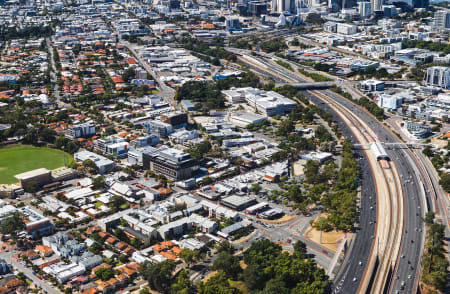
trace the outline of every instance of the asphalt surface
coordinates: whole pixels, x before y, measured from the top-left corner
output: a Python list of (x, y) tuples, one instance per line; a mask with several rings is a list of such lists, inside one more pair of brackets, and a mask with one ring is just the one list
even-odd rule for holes
[[(413, 293), (417, 287), (418, 279), (418, 269), (420, 265), (420, 259), (423, 249), (423, 225), (422, 218), (424, 212), (420, 173), (407, 150), (396, 148), (388, 151), (401, 176), (401, 180), (403, 188), (404, 206), (404, 226), (402, 248), (397, 261), (391, 269), (386, 286), (385, 293), (395, 292)], [(375, 191), (365, 186), (364, 180), (362, 180), (363, 195), (361, 201), (361, 207), (359, 221), (359, 229), (356, 235), (350, 258), (339, 273), (335, 280), (335, 291), (342, 293), (356, 293), (360, 283), (369, 254), (372, 243), (372, 237), (374, 230), (374, 225), (369, 223), (375, 219), (376, 214), (375, 209), (372, 216), (368, 205), (373, 202), (363, 194)], [(401, 141), (385, 128), (383, 124), (348, 100), (332, 92), (323, 90), (324, 94), (331, 97), (345, 107), (349, 109), (367, 123), (377, 136), (379, 141), (389, 143), (397, 143)], [(288, 79), (300, 82), (307, 82), (295, 74), (262, 58), (257, 59), (268, 67), (262, 70), (271, 71)], [(370, 168), (366, 166), (361, 168), (362, 175), (371, 173)], [(319, 103), (320, 107), (333, 113), (326, 104)], [(306, 96), (314, 101), (316, 97), (306, 92)], [(344, 133), (346, 128), (341, 122), (340, 126)], [(354, 138), (351, 134), (348, 138), (355, 142)], [(339, 125), (340, 119), (336, 119)]]
[(27, 278), (31, 280), (37, 286), (45, 291), (50, 294), (61, 294), (58, 290), (54, 288), (44, 280), (40, 280), (37, 276), (34, 275), (32, 270), (19, 263), (15, 261), (9, 256), (4, 259), (9, 263), (12, 264), (14, 268), (20, 272), (23, 272)]
[[(356, 293), (363, 276), (365, 267), (369, 258), (370, 249), (373, 246), (375, 231), (377, 212), (376, 207), (373, 203), (376, 199), (376, 191), (372, 171), (368, 160), (363, 150), (355, 150), (355, 154), (360, 172), (360, 179), (361, 195), (355, 234), (353, 241), (350, 245), (351, 255), (347, 254), (344, 263), (334, 281), (334, 293)], [(333, 116), (333, 120), (337, 123), (343, 135), (347, 138), (354, 144), (359, 143), (354, 136), (351, 130), (329, 105), (323, 102), (315, 96), (307, 92), (302, 93), (310, 100), (321, 108), (328, 112)], [(369, 209), (372, 205), (374, 209)]]
[[(413, 293), (418, 281), (416, 281), (417, 269), (420, 265), (420, 258), (422, 253), (423, 241), (423, 230), (424, 232), (422, 217), (424, 214), (424, 205), (422, 201), (422, 184), (419, 180), (420, 176), (417, 167), (407, 150), (396, 147), (395, 150), (391, 148), (387, 150), (391, 157), (392, 161), (396, 166), (400, 175), (403, 188), (404, 206), (404, 227), (402, 247), (397, 263), (397, 267), (392, 267), (391, 284), (389, 288), (394, 294), (396, 290), (405, 293)], [(355, 105), (346, 99), (341, 97), (330, 91), (326, 91), (326, 94), (334, 99), (344, 106), (353, 110), (353, 113), (362, 118), (371, 128), (377, 136), (379, 141), (389, 143), (396, 143), (400, 142), (398, 138), (386, 129), (383, 124)], [(352, 260), (358, 257), (352, 252)]]

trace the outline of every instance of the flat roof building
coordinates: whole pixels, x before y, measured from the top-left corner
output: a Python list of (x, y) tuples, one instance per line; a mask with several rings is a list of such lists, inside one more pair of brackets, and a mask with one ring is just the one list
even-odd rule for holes
[(51, 171), (45, 168), (40, 168), (38, 169), (32, 170), (30, 171), (15, 175), (14, 177), (19, 180), (21, 186), (24, 187), (33, 182), (35, 182), (39, 185), (43, 185), (51, 182)]
[(256, 200), (246, 196), (240, 196), (232, 195), (221, 200), (220, 203), (230, 208), (240, 211), (252, 205), (256, 204)]
[(194, 173), (198, 171), (199, 167), (197, 160), (191, 157), (191, 155), (183, 151), (177, 149), (171, 148), (161, 149), (161, 148), (153, 152), (143, 154), (143, 164), (144, 168), (162, 174), (167, 177), (174, 180), (182, 180), (190, 178)]
[(266, 120), (267, 120), (267, 116), (260, 115), (252, 113), (246, 112), (233, 112), (229, 114), (228, 118), (230, 122), (236, 125), (241, 127), (245, 127), (249, 125), (250, 124), (259, 124)]
[(99, 173), (103, 174), (113, 170), (115, 166), (115, 163), (111, 160), (107, 158), (92, 152), (86, 150), (82, 150), (74, 154), (74, 159), (79, 162), (82, 162), (89, 159), (93, 161), (98, 169)]

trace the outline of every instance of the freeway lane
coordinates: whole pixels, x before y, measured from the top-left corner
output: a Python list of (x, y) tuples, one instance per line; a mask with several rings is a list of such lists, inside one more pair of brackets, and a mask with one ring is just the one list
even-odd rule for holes
[[(404, 191), (406, 204), (404, 208), (405, 220), (404, 218), (405, 227), (404, 236), (405, 240), (402, 244), (402, 249), (397, 261), (393, 261), (392, 270), (395, 273), (391, 274), (394, 279), (391, 287), (391, 291), (401, 290), (404, 286), (405, 293), (411, 293), (416, 288), (418, 280), (417, 273), (417, 269), (420, 265), (420, 261), (423, 245), (423, 224), (421, 218), (424, 212), (424, 208), (422, 203), (423, 194), (419, 188), (421, 184), (417, 177), (411, 173), (418, 168), (413, 160), (407, 160), (412, 155), (403, 150), (397, 149), (389, 151), (399, 170)], [(380, 141), (389, 142), (399, 142), (399, 139), (373, 117), (350, 101), (330, 91), (321, 91), (326, 95), (331, 97), (345, 107), (352, 110), (358, 116), (368, 123), (370, 127), (376, 134)], [(352, 252), (349, 261), (350, 265), (348, 269), (341, 271), (336, 280), (337, 287), (341, 287), (343, 293), (356, 293), (355, 286), (349, 287), (349, 276), (354, 284), (359, 284), (359, 279), (354, 280), (362, 271), (359, 265), (359, 259), (369, 255), (369, 251), (370, 245), (360, 249), (360, 254)], [(289, 71), (282, 67), (261, 58), (257, 60), (268, 67), (260, 69), (285, 77), (287, 81), (291, 80), (295, 80), (299, 82), (305, 82), (306, 80), (295, 73)], [(364, 203), (362, 203), (362, 213), (360, 219), (360, 229), (369, 230), (370, 222), (363, 222), (362, 219), (366, 217), (364, 209)], [(311, 99), (312, 94), (308, 93), (307, 97)], [(357, 244), (358, 236), (355, 239), (355, 245)], [(355, 246), (354, 245), (353, 250), (357, 250)], [(345, 277), (344, 281), (341, 280)]]
[[(401, 175), (404, 192), (405, 202), (405, 220), (404, 241), (402, 245), (402, 250), (398, 261), (397, 270), (394, 267), (393, 281), (391, 289), (394, 293), (397, 290), (401, 291), (403, 289), (405, 293), (412, 293), (418, 283), (417, 276), (423, 245), (423, 226), (422, 217), (424, 214), (424, 210), (422, 198), (421, 183), (415, 173), (420, 174), (414, 161), (410, 159), (410, 155), (406, 150), (397, 148), (388, 150)], [(384, 127), (383, 124), (370, 115), (365, 111), (358, 107), (348, 100), (335, 94), (327, 90), (329, 96), (330, 96), (344, 106), (353, 110), (354, 113), (359, 116), (370, 125), (372, 129), (377, 135), (380, 141), (398, 143), (399, 139)], [(404, 281), (404, 287), (401, 286)]]
[[(350, 246), (350, 250), (347, 251), (352, 254), (347, 254), (344, 261), (334, 282), (335, 288), (333, 293), (357, 293), (358, 288), (362, 278), (369, 256), (373, 243), (373, 237), (375, 233), (375, 223), (377, 215), (376, 206), (372, 204), (376, 201), (376, 190), (372, 172), (369, 162), (363, 150), (355, 150), (357, 158), (358, 165), (360, 172), (361, 196), (356, 227), (356, 233)], [(354, 144), (358, 144), (351, 130), (328, 104), (322, 102), (315, 96), (307, 92), (302, 92), (306, 97), (321, 108), (330, 113), (344, 135), (347, 138)], [(369, 209), (372, 205), (375, 209)]]
[[(359, 218), (359, 225), (353, 242), (350, 246), (342, 267), (335, 279), (335, 289), (336, 293), (357, 293), (370, 253), (373, 247), (373, 238), (375, 230), (376, 212), (375, 208), (371, 214), (370, 206), (376, 198), (376, 192), (372, 173), (367, 159), (361, 150), (359, 156), (364, 159), (359, 161), (359, 164), (363, 163), (366, 166), (361, 166), (362, 178), (362, 196), (367, 192), (368, 197), (362, 197), (361, 200)], [(305, 82), (305, 80), (276, 64), (272, 64), (261, 58), (257, 60), (267, 66), (263, 68), (248, 63), (249, 67), (256, 67), (260, 70), (266, 71), (270, 73), (274, 73), (278, 76), (284, 77), (287, 81), (292, 80), (296, 80), (296, 82)], [(357, 142), (351, 131), (328, 105), (321, 102), (318, 98), (308, 92), (303, 92), (307, 98), (314, 102), (322, 108), (330, 112), (334, 117), (344, 134), (354, 143)], [(242, 50), (240, 50), (239, 54), (243, 54)], [(366, 177), (369, 180), (365, 181)]]

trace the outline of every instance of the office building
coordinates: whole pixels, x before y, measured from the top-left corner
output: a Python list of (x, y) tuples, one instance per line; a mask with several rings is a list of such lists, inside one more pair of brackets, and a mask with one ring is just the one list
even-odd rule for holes
[(250, 16), (255, 17), (259, 17), (264, 14), (267, 14), (267, 10), (268, 6), (266, 2), (258, 1), (249, 1), (247, 5), (247, 15)]
[(188, 121), (188, 116), (186, 113), (182, 112), (170, 112), (172, 113), (161, 114), (161, 121), (165, 123), (169, 124), (174, 127), (179, 127), (187, 125)]
[(332, 12), (337, 12), (341, 10), (342, 9), (348, 9), (353, 7), (356, 6), (356, 1), (354, 0), (328, 0), (328, 7), (331, 11)]
[(337, 23), (337, 33), (342, 34), (349, 35), (356, 34), (357, 32), (357, 26), (355, 25), (344, 23)]
[(372, 0), (370, 1), (371, 3), (371, 8), (373, 14), (376, 11), (380, 11), (382, 10), (383, 0)]
[(160, 137), (166, 137), (173, 132), (172, 124), (171, 126), (170, 124), (160, 121), (154, 120), (150, 120), (145, 126), (149, 131), (156, 134)]
[(399, 95), (395, 95), (383, 94), (376, 98), (376, 99), (378, 106), (388, 110), (395, 110), (400, 107), (401, 107), (403, 101), (403, 97)]
[(410, 0), (412, 5), (410, 5), (414, 8), (425, 8), (429, 6), (429, 0)]
[(450, 12), (442, 10), (439, 10), (434, 13), (433, 29), (438, 30), (442, 30), (450, 28)]
[(393, 5), (383, 5), (382, 8), (383, 13), (384, 17), (386, 17), (390, 18), (397, 15), (397, 8)]
[(107, 153), (108, 146), (115, 144), (120, 143), (126, 142), (125, 139), (117, 135), (113, 135), (106, 137), (97, 139), (93, 142), (94, 148), (94, 150), (98, 151), (105, 154), (106, 153)]
[(381, 91), (383, 91), (385, 87), (385, 81), (371, 80), (360, 81), (360, 89), (366, 92)]
[(272, 13), (294, 12), (295, 12), (296, 8), (296, 0), (272, 0)]
[(241, 29), (241, 25), (239, 19), (240, 18), (234, 17), (230, 17), (225, 20), (226, 31), (234, 31), (239, 30)]
[(148, 146), (152, 146), (157, 145), (160, 141), (160, 137), (154, 134), (148, 134), (150, 135), (135, 138), (132, 142), (135, 148), (139, 148)]
[(183, 180), (187, 179), (191, 177), (198, 171), (199, 167), (197, 160), (191, 157), (191, 155), (182, 151), (172, 148), (161, 149), (161, 148), (153, 152), (143, 154), (143, 165), (145, 169), (150, 170), (156, 173), (162, 174), (168, 178), (174, 180)]
[(243, 210), (257, 203), (258, 202), (254, 199), (246, 196), (242, 196), (232, 195), (221, 200), (220, 203), (225, 206), (236, 210), (239, 211)]
[(228, 119), (229, 121), (237, 126), (242, 127), (246, 127), (251, 124), (262, 124), (265, 120), (269, 119), (265, 116), (252, 113), (245, 112), (239, 111), (241, 112), (233, 112), (228, 115)]
[(336, 33), (337, 31), (337, 23), (335, 22), (329, 21), (325, 23), (324, 22), (323, 29), (324, 27), (324, 31), (332, 33)]
[(85, 273), (86, 269), (84, 266), (73, 263), (67, 264), (63, 262), (57, 262), (59, 263), (52, 264), (47, 266), (43, 268), (43, 271), (47, 274), (53, 275), (58, 281), (60, 283), (64, 283), (70, 280), (75, 277), (79, 276)]
[(371, 13), (371, 3), (369, 2), (359, 2), (358, 5), (358, 10), (361, 18), (366, 18), (370, 17)]
[(427, 69), (426, 80), (426, 84), (432, 86), (440, 87), (445, 89), (449, 89), (450, 87), (450, 68), (447, 67), (435, 66)]
[(295, 109), (298, 104), (294, 101), (285, 97), (278, 93), (273, 91), (266, 91), (249, 87), (246, 88), (232, 88), (232, 89), (223, 91), (227, 100), (232, 101), (240, 101), (245, 100), (249, 106), (255, 109), (255, 111), (259, 112), (265, 116), (284, 115), (282, 114), (287, 113)]
[(419, 139), (422, 139), (428, 137), (428, 136), (431, 132), (431, 128), (430, 127), (420, 123), (416, 123), (411, 121), (407, 121), (405, 125), (406, 129), (415, 137)]

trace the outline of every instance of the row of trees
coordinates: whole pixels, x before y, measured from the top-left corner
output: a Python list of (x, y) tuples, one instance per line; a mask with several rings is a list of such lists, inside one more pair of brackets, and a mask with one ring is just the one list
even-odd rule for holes
[(402, 42), (402, 48), (414, 48), (427, 49), (431, 51), (442, 52), (446, 54), (450, 54), (450, 44), (444, 42), (444, 43), (428, 41), (416, 40), (409, 40), (405, 42)]
[[(440, 184), (445, 191), (449, 193), (450, 191), (450, 174), (442, 171), (440, 170), (445, 166), (449, 159), (449, 155), (442, 155), (438, 153), (433, 152), (433, 151), (430, 146), (428, 146), (423, 149), (424, 156), (425, 154), (431, 161), (434, 167), (439, 174), (440, 176)], [(450, 143), (449, 141), (447, 148), (448, 151), (450, 148)]]
[(314, 227), (328, 231), (333, 229), (347, 231), (351, 231), (356, 218), (356, 201), (359, 172), (356, 161), (353, 154), (353, 147), (349, 140), (343, 142), (342, 156), (343, 158), (341, 167), (338, 172), (336, 182), (331, 191), (331, 192), (324, 195), (321, 200), (325, 212), (329, 213), (328, 217), (324, 217), (313, 223)]
[(40, 25), (38, 26), (29, 26), (19, 29), (15, 26), (0, 26), (0, 41), (6, 41), (14, 39), (22, 39), (35, 38), (50, 37), (53, 33), (53, 29), (49, 26), (44, 26)]
[(236, 61), (237, 58), (236, 55), (230, 52), (223, 48), (223, 39), (218, 39), (214, 46), (210, 46), (209, 44), (193, 38), (187, 37), (183, 37), (180, 41), (184, 48), (191, 51), (192, 51), (198, 54), (196, 56), (207, 62), (209, 62), (216, 66), (220, 66), (220, 59), (224, 59), (230, 61)]
[(280, 51), (288, 48), (283, 38), (279, 37), (280, 38), (275, 38), (262, 43), (261, 44), (260, 46), (262, 50), (268, 53), (276, 52), (280, 52)]
[(322, 75), (313, 72), (309, 72), (301, 68), (298, 68), (299, 73), (312, 79), (317, 82), (322, 82), (331, 81), (331, 79)]
[(422, 281), (427, 284), (431, 285), (440, 290), (445, 290), (448, 280), (448, 270), (449, 262), (445, 255), (446, 251), (444, 246), (445, 230), (445, 226), (434, 222), (435, 213), (431, 211), (426, 213), (425, 222), (427, 227), (427, 231), (424, 254), (422, 260)]
[(353, 99), (350, 93), (343, 91), (343, 89), (339, 87), (335, 86), (330, 89), (332, 91), (344, 97), (363, 107), (369, 112), (373, 115), (379, 120), (382, 121), (384, 118), (384, 110), (378, 106), (375, 102), (371, 100), (366, 97), (361, 97), (361, 98), (357, 100)]

